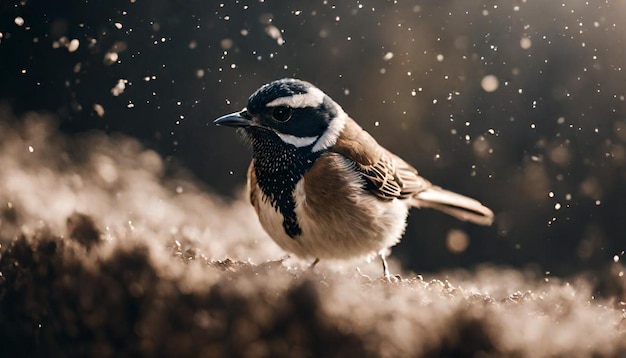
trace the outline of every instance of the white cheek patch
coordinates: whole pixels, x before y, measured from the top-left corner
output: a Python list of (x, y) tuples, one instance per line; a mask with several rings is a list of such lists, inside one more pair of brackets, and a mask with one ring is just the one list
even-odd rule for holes
[(293, 145), (297, 147), (305, 147), (310, 145), (314, 143), (314, 142), (319, 138), (315, 136), (313, 137), (298, 137), (293, 135), (281, 133), (279, 132), (275, 132), (280, 138), (283, 142)]
[(331, 120), (328, 127), (312, 149), (313, 153), (314, 152), (320, 151), (328, 148), (332, 146), (336, 143), (339, 136), (343, 130), (345, 126), (347, 114), (340, 108), (342, 107), (337, 106), (339, 111), (336, 117)]
[(294, 95), (287, 97), (278, 98), (266, 104), (266, 107), (288, 106), (292, 108), (296, 108), (317, 107), (322, 104), (324, 99), (325, 95), (322, 91), (317, 88), (312, 87), (309, 88), (307, 93), (299, 94)]

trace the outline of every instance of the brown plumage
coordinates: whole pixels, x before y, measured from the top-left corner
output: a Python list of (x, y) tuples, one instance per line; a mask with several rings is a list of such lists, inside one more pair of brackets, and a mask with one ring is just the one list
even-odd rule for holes
[(413, 205), (417, 207), (427, 207), (436, 209), (463, 220), (482, 225), (491, 225), (493, 218), (493, 212), (476, 200), (448, 191), (437, 186), (433, 186), (431, 182), (418, 175), (418, 171), (399, 157), (379, 145), (374, 138), (349, 117), (346, 117), (346, 124), (335, 145), (328, 149), (343, 155), (356, 163), (359, 169), (370, 185), (368, 187), (372, 193), (384, 199), (401, 198), (410, 198), (414, 201)]

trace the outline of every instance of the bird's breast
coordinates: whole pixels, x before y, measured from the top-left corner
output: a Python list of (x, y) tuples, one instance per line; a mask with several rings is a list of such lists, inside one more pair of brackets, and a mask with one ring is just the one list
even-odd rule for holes
[(319, 154), (306, 149), (292, 146), (280, 141), (266, 141), (254, 146), (253, 151), (254, 155), (253, 166), (257, 184), (263, 201), (269, 203), (273, 210), (279, 212), (282, 217), (282, 226), (284, 231), (290, 238), (294, 238), (301, 234), (301, 229), (299, 225), (295, 211), (294, 189), (303, 176), (314, 164)]
[[(346, 158), (334, 153), (325, 153), (315, 163), (310, 170), (306, 171), (290, 190), (294, 217), (300, 231), (298, 235), (292, 237), (285, 228), (285, 218), (282, 212), (276, 209), (267, 194), (252, 196), (252, 200), (262, 225), (275, 242), (285, 250), (302, 257), (337, 258), (342, 259), (356, 257), (375, 253), (396, 243), (404, 230), (407, 211), (407, 204), (399, 200), (383, 201), (364, 190), (363, 180)], [(263, 192), (258, 183), (256, 188), (251, 187), (252, 191)]]

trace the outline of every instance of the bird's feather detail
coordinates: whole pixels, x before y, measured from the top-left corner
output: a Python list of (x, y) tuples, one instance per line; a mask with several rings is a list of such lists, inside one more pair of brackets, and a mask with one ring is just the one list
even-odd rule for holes
[(351, 119), (347, 118), (346, 125), (335, 146), (331, 147), (330, 150), (338, 153), (353, 161), (367, 183), (366, 188), (381, 199), (388, 200), (396, 198), (403, 199), (411, 199), (412, 206), (433, 208), (460, 219), (482, 225), (490, 225), (493, 220), (493, 213), (486, 207), (474, 199), (434, 186), (430, 182), (419, 175), (416, 169), (397, 156), (382, 147), (365, 131)]
[(476, 200), (463, 195), (459, 194), (434, 186), (417, 194), (413, 199), (413, 205), (417, 207), (425, 207), (435, 209), (464, 221), (474, 222), (473, 223), (487, 226), (492, 224), (494, 215), (491, 210)]

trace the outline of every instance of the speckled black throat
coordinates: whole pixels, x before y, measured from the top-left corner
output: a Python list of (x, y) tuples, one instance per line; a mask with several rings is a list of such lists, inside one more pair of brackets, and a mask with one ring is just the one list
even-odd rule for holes
[(251, 143), (253, 148), (254, 168), (258, 184), (264, 195), (264, 199), (269, 200), (273, 207), (283, 215), (283, 226), (287, 234), (293, 239), (297, 238), (302, 232), (297, 220), (297, 216), (295, 212), (295, 201), (293, 194), (296, 185), (302, 177), (304, 173), (312, 167), (315, 161), (324, 151), (311, 152), (312, 145), (300, 148), (285, 143), (272, 132), (266, 129), (255, 127), (245, 128), (246, 136)]

